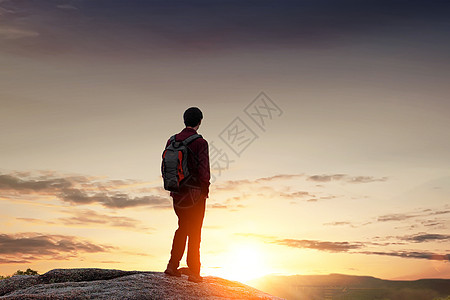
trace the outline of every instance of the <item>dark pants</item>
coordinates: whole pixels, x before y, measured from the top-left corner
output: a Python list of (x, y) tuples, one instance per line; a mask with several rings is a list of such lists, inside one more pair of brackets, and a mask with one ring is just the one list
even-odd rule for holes
[(172, 245), (171, 256), (169, 263), (169, 265), (177, 269), (183, 256), (188, 236), (189, 238), (188, 243), (187, 264), (191, 272), (195, 274), (199, 274), (201, 265), (200, 260), (200, 252), (201, 232), (205, 211), (205, 207), (206, 199), (201, 199), (192, 207), (186, 209), (182, 209), (175, 207), (175, 212), (178, 217), (178, 228), (175, 232)]

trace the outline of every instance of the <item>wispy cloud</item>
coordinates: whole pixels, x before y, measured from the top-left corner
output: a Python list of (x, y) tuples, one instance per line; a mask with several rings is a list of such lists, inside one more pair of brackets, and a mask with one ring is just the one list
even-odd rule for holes
[(111, 194), (103, 193), (89, 194), (80, 189), (65, 189), (57, 196), (62, 200), (74, 204), (86, 204), (97, 203), (109, 208), (123, 208), (141, 206), (151, 206), (157, 208), (170, 208), (171, 204), (168, 199), (157, 195), (134, 197), (124, 193), (115, 193)]
[(316, 197), (315, 195), (308, 193), (310, 192), (304, 191), (297, 191), (295, 192), (289, 192), (291, 193), (284, 192), (280, 192), (279, 196), (286, 198), (295, 200), (298, 199), (308, 197)]
[[(11, 27), (0, 27), (0, 39), (4, 39), (11, 40), (26, 38), (35, 37), (39, 36), (38, 32), (26, 29), (17, 28)], [(2, 10), (0, 7), (0, 17), (1, 15)]]
[(26, 173), (0, 174), (0, 190), (4, 198), (16, 198), (19, 193), (23, 195), (30, 194), (41, 196), (53, 196), (62, 201), (75, 205), (99, 204), (107, 208), (118, 209), (140, 206), (147, 206), (155, 208), (170, 208), (171, 206), (168, 196), (163, 196), (161, 189), (155, 188), (149, 189), (155, 194), (149, 195), (132, 195), (137, 192), (132, 188), (140, 187), (146, 183), (129, 180), (100, 180), (96, 178), (77, 176), (58, 176), (54, 174), (43, 174), (36, 176)]
[(262, 177), (255, 180), (255, 182), (262, 183), (260, 182), (265, 182), (281, 180), (289, 180), (299, 178), (301, 178), (305, 176), (304, 174), (279, 174), (277, 175), (276, 175), (268, 177)]
[(60, 178), (42, 179), (42, 175), (39, 179), (28, 179), (20, 178), (19, 175), (0, 174), (0, 190), (7, 191), (11, 191), (40, 192), (50, 193), (71, 187), (73, 184), (70, 177), (66, 178)]
[(214, 184), (212, 188), (219, 191), (223, 190), (224, 191), (238, 190), (239, 189), (244, 188), (250, 185), (252, 185), (257, 182), (255, 181), (254, 181), (246, 179), (241, 179), (243, 180), (230, 180)]
[(308, 175), (307, 180), (324, 183), (324, 182), (337, 181), (341, 181), (349, 183), (364, 183), (379, 182), (383, 182), (388, 180), (388, 177), (383, 177), (379, 178), (371, 176), (352, 176), (345, 174), (332, 174), (330, 175), (315, 175), (309, 176)]
[[(249, 233), (238, 233), (237, 235), (258, 239), (266, 243), (270, 243), (293, 248), (306, 249), (335, 253), (359, 254), (372, 255), (380, 255), (393, 256), (403, 258), (423, 259), (436, 260), (449, 260), (450, 254), (441, 254), (430, 251), (402, 250), (386, 250), (386, 247), (400, 245), (404, 246), (408, 244), (407, 242), (414, 243), (439, 240), (440, 241), (445, 241), (449, 239), (449, 235), (431, 234), (418, 234), (413, 236), (395, 237), (396, 241), (382, 243), (378, 242), (374, 242), (375, 238), (370, 241), (363, 242), (359, 241), (354, 242), (344, 241), (329, 241), (298, 239), (282, 239), (272, 236)], [(380, 248), (383, 250), (372, 250), (372, 248)], [(394, 238), (392, 237), (387, 237), (383, 239)]]
[(365, 251), (363, 252), (358, 252), (361, 254), (376, 255), (391, 256), (405, 258), (423, 259), (432, 260), (446, 261), (450, 261), (450, 254), (438, 254), (430, 252), (412, 251), (395, 251), (391, 252), (373, 251)]
[(333, 222), (325, 223), (322, 225), (331, 226), (339, 226), (348, 225), (352, 227), (356, 227), (352, 222), (348, 221), (337, 221)]
[(440, 219), (434, 218), (432, 219), (424, 220), (420, 221), (420, 224), (425, 227), (430, 228), (442, 229), (446, 229), (446, 223), (450, 222), (449, 221), (444, 219)]
[(422, 210), (414, 212), (402, 213), (392, 214), (388, 214), (380, 216), (377, 219), (378, 222), (399, 221), (421, 217), (426, 217), (439, 215), (448, 214), (450, 213), (450, 210), (446, 209), (422, 209)]
[[(271, 197), (281, 197), (292, 201), (303, 200), (310, 202), (314, 202), (339, 198), (339, 195), (334, 195), (326, 194), (322, 191), (317, 191), (318, 184), (311, 186), (311, 181), (317, 183), (323, 183), (322, 188), (327, 182), (336, 181), (344, 184), (349, 183), (359, 184), (375, 182), (383, 182), (388, 180), (388, 177), (360, 176), (353, 176), (345, 174), (319, 175), (295, 174), (278, 174), (273, 176), (257, 178), (252, 180), (248, 179), (236, 180), (231, 180), (222, 182), (218, 182), (211, 188), (215, 191), (225, 191), (229, 193), (233, 192), (252, 191), (256, 192), (258, 196)], [(290, 191), (293, 183), (297, 186), (304, 186), (303, 190)], [(279, 184), (284, 184), (283, 190), (272, 186), (272, 182)], [(306, 187), (314, 188), (314, 192), (308, 191)], [(294, 204), (295, 202), (290, 202)]]
[(353, 227), (360, 227), (368, 225), (373, 225), (377, 223), (394, 222), (401, 222), (406, 221), (406, 223), (413, 223), (411, 226), (407, 225), (412, 229), (416, 228), (420, 225), (427, 227), (441, 228), (445, 230), (448, 220), (440, 219), (436, 218), (430, 219), (430, 217), (437, 216), (445, 215), (450, 213), (450, 210), (445, 208), (435, 209), (429, 209), (421, 209), (411, 212), (397, 213), (385, 214), (380, 216), (374, 217), (368, 220), (362, 222), (339, 221), (324, 223), (324, 225), (333, 226), (342, 226), (347, 225)]
[(360, 176), (353, 176), (346, 174), (317, 175), (298, 174), (279, 174), (274, 176), (257, 178), (252, 180), (247, 179), (237, 180), (230, 180), (222, 182), (215, 183), (215, 188), (220, 189), (226, 189), (224, 190), (235, 189), (241, 187), (246, 187), (250, 185), (256, 185), (260, 186), (266, 183), (274, 181), (280, 181), (278, 182), (288, 181), (294, 179), (304, 179), (310, 181), (321, 182), (321, 183), (333, 181), (340, 181), (350, 183), (359, 183), (382, 182), (387, 181), (388, 177)]
[(16, 218), (16, 219), (35, 224), (48, 225), (62, 224), (66, 226), (83, 226), (90, 227), (101, 226), (102, 228), (109, 227), (114, 227), (128, 230), (139, 231), (144, 231), (148, 233), (155, 229), (147, 226), (146, 226), (140, 221), (135, 219), (123, 216), (113, 216), (99, 213), (92, 210), (64, 210), (61, 212), (72, 216), (58, 218), (49, 220), (45, 220), (33, 218)]
[(28, 260), (20, 260), (14, 259), (0, 258), (0, 264), (23, 264), (30, 263), (30, 261)]
[[(421, 243), (433, 243), (434, 246), (437, 243), (450, 241), (450, 235), (445, 234), (435, 233), (420, 232), (415, 234), (407, 235), (398, 235), (384, 236), (380, 237), (380, 236), (373, 237), (371, 242), (366, 244), (375, 245), (411, 245)], [(375, 241), (383, 241), (386, 243), (379, 243)]]
[(76, 257), (82, 253), (90, 253), (107, 252), (115, 248), (114, 247), (106, 245), (95, 244), (91, 242), (74, 236), (56, 235), (37, 233), (18, 233), (16, 234), (0, 234), (0, 254), (3, 260), (11, 262), (16, 261), (26, 261), (26, 262), (43, 259), (64, 260), (72, 257)]
[(23, 218), (19, 217), (15, 219), (18, 220), (27, 222), (40, 225), (53, 225), (57, 224), (57, 223), (53, 221), (40, 219), (32, 218)]
[(422, 234), (418, 234), (410, 236), (406, 236), (400, 239), (417, 243), (420, 243), (432, 241), (450, 241), (450, 235), (439, 234), (421, 233)]
[(309, 240), (285, 239), (277, 240), (273, 242), (273, 243), (290, 247), (299, 248), (304, 248), (330, 252), (348, 252), (349, 250), (358, 249), (364, 246), (362, 243), (337, 242)]
[(379, 244), (370, 242), (371, 243), (353, 242), (332, 242), (326, 241), (306, 240), (286, 239), (273, 241), (273, 243), (290, 247), (307, 249), (311, 249), (328, 252), (343, 252), (353, 254), (382, 255), (392, 256), (404, 258), (426, 259), (433, 260), (449, 260), (450, 256), (449, 254), (439, 254), (430, 252), (416, 251), (393, 251), (389, 252), (385, 251), (358, 251), (368, 246), (372, 246), (376, 245), (384, 247), (392, 243)]
[(415, 214), (400, 213), (398, 214), (390, 214), (379, 216), (377, 219), (378, 222), (398, 221), (401, 221), (416, 217), (421, 215)]

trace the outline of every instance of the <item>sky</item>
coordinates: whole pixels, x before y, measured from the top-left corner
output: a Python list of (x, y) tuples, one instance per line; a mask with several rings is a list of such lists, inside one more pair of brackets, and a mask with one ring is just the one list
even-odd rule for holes
[(372, 276), (389, 279), (450, 278), (450, 130), (450, 57), (450, 4), (446, 1), (343, 1), (236, 1), (0, 0), (0, 275), (7, 275), (29, 267), (42, 273), (52, 269), (86, 267), (162, 271), (167, 264), (174, 230), (177, 226), (168, 191), (163, 190), (160, 169), (162, 151), (168, 138), (183, 129), (182, 113), (189, 107), (198, 106), (205, 116), (198, 132), (209, 142), (212, 176), (202, 238), (202, 274), (244, 281), (268, 274), (322, 274), (337, 273)]

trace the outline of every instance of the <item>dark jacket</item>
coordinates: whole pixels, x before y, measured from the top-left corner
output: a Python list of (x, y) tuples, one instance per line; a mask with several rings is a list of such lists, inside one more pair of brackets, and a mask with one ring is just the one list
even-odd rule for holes
[[(187, 162), (190, 173), (192, 174), (194, 178), (198, 179), (198, 185), (201, 190), (202, 196), (206, 196), (208, 199), (210, 180), (210, 172), (209, 155), (209, 151), (208, 144), (206, 140), (202, 138), (197, 138), (187, 146), (198, 158), (198, 165), (196, 158), (192, 155), (187, 156), (188, 160)], [(197, 133), (195, 129), (186, 127), (180, 133), (176, 134), (175, 139), (177, 141), (181, 141), (192, 135)], [(180, 198), (180, 194), (172, 192), (169, 193), (176, 201), (179, 196)], [(170, 143), (170, 139), (166, 142), (166, 148)], [(190, 151), (189, 154), (193, 154)]]

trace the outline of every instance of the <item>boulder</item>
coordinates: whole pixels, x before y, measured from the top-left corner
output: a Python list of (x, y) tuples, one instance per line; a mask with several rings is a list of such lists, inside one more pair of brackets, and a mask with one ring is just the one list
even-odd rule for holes
[(210, 276), (204, 277), (204, 281), (200, 283), (192, 283), (187, 280), (187, 276), (177, 277), (168, 276), (161, 272), (126, 271), (107, 269), (85, 268), (81, 269), (58, 269), (52, 270), (42, 275), (19, 275), (0, 281), (0, 299), (20, 300), (34, 299), (163, 299), (280, 299), (238, 282)]

